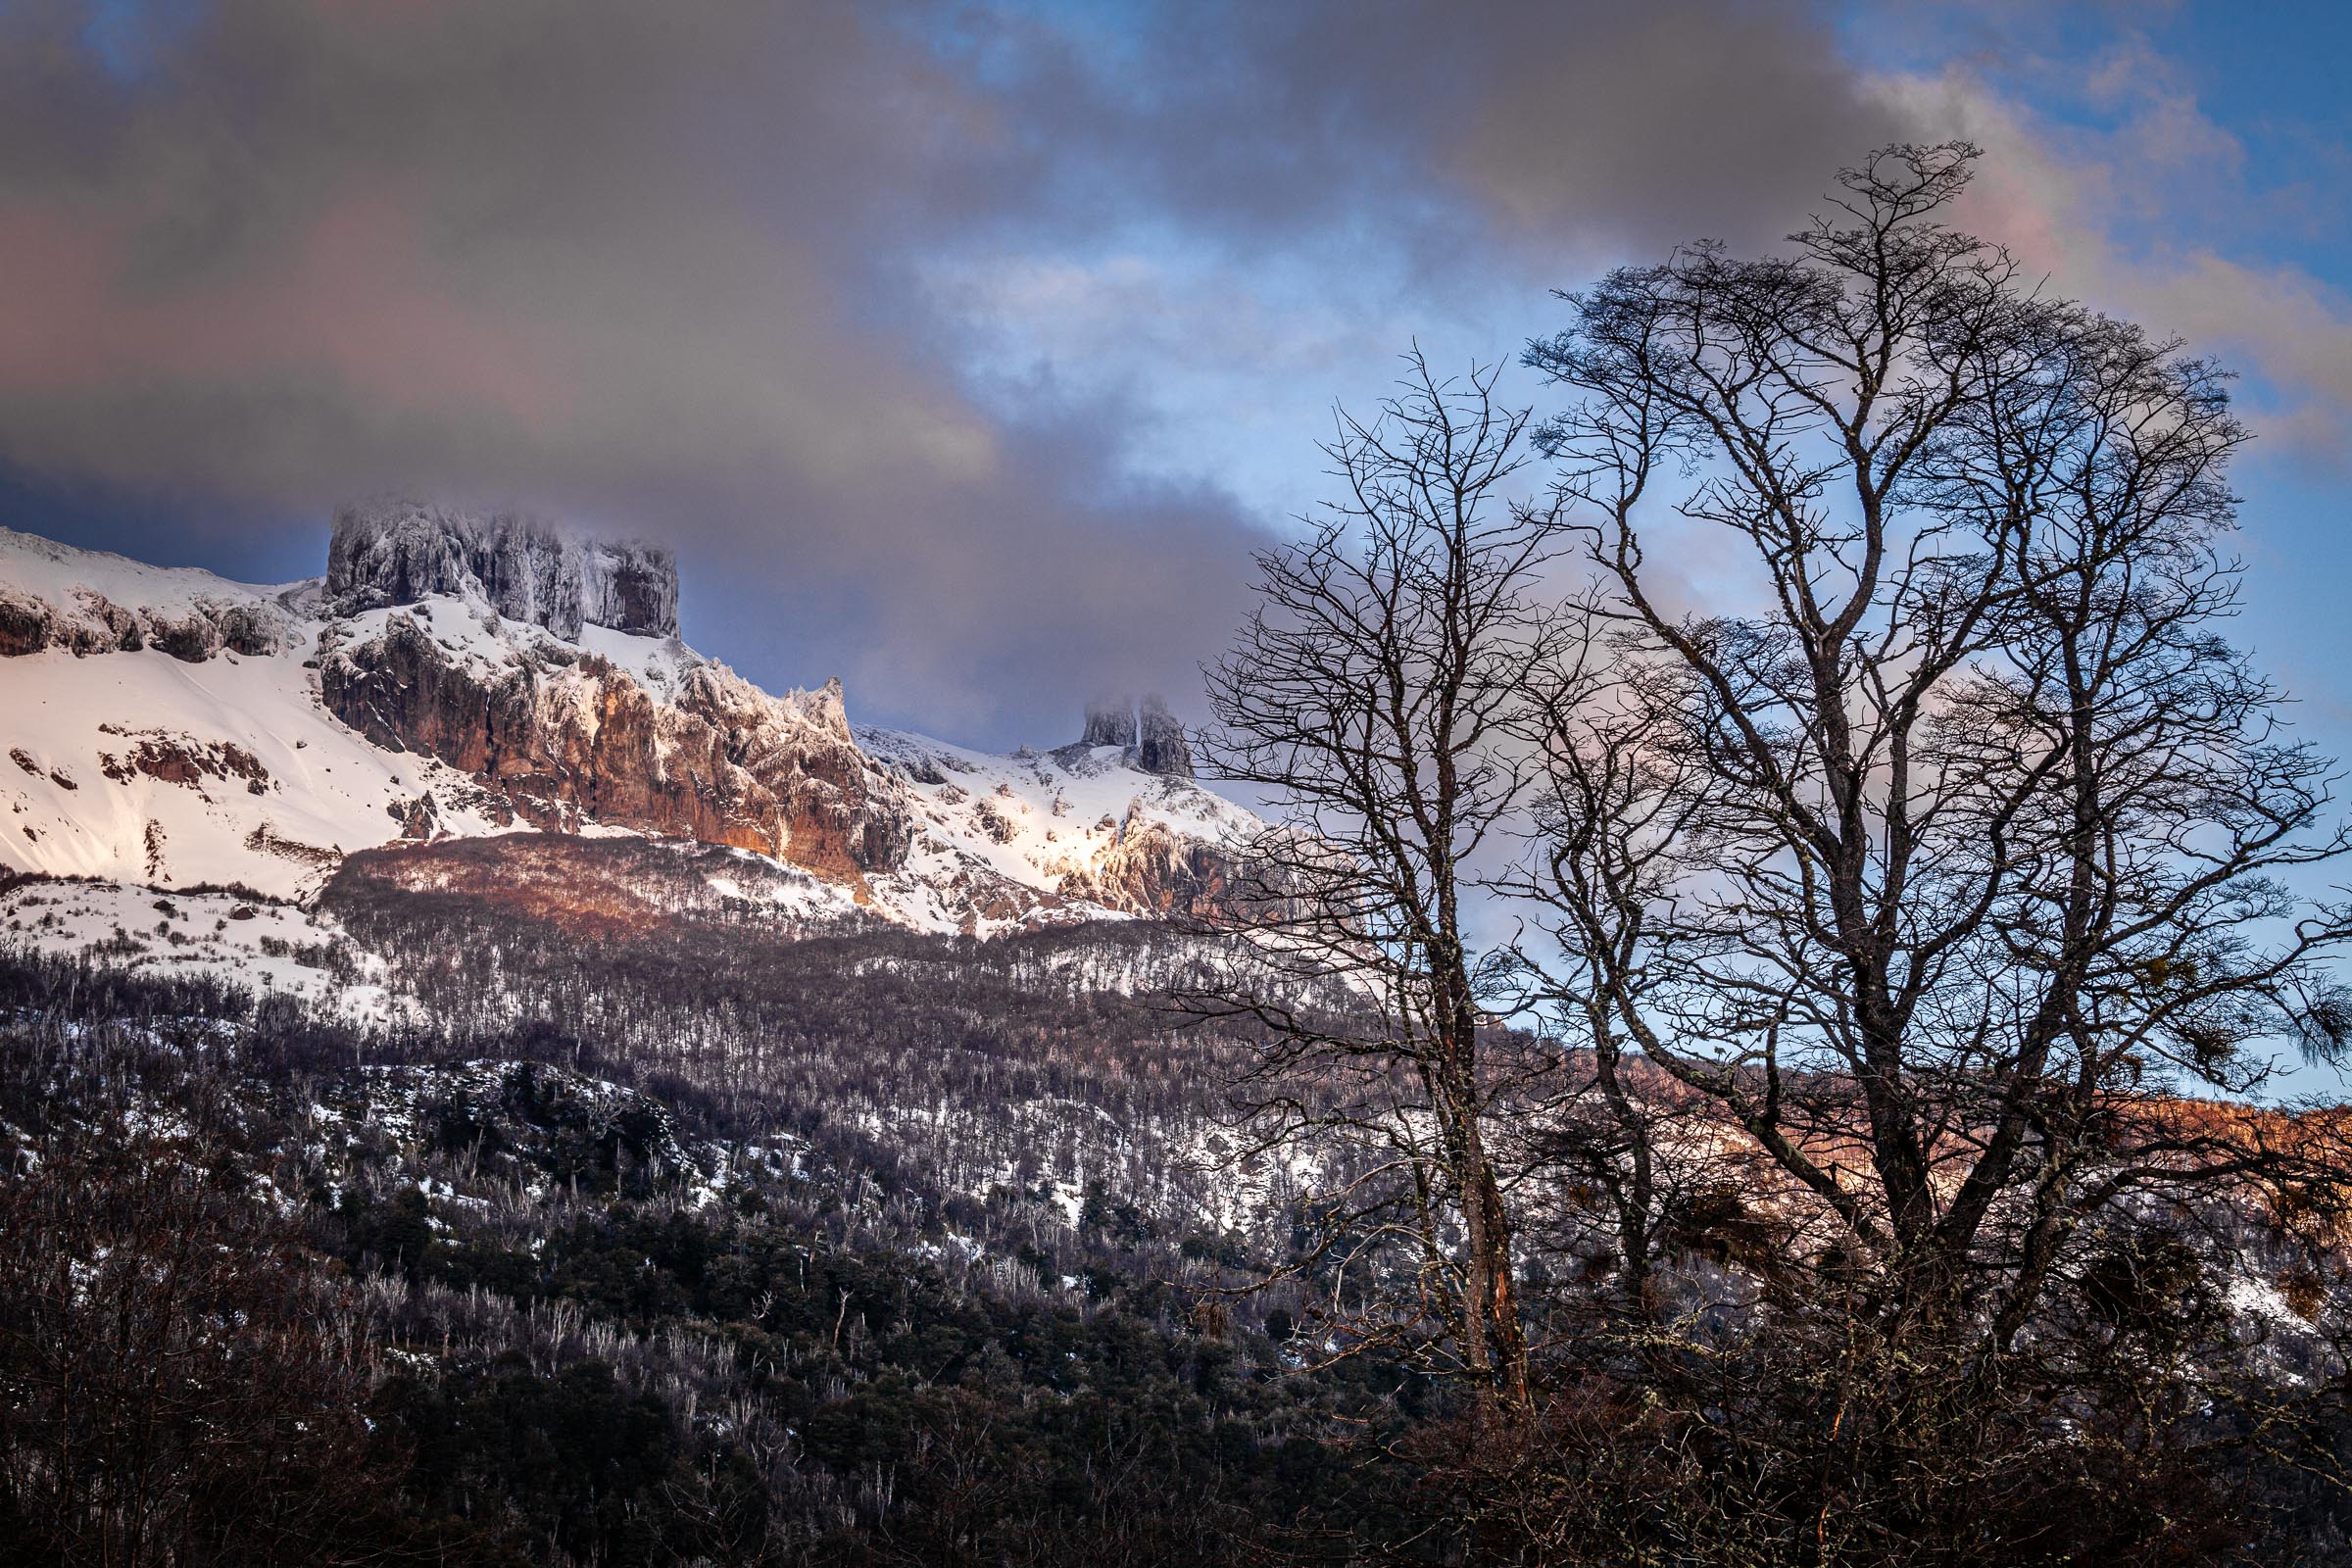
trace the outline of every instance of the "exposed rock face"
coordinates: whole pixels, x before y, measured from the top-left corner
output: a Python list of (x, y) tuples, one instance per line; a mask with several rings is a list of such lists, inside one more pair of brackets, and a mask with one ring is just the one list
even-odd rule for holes
[(584, 622), (643, 635), (673, 636), (677, 631), (677, 574), (672, 553), (647, 544), (585, 541), (544, 518), (509, 513), (483, 514), (404, 499), (344, 505), (335, 512), (325, 588), (332, 605), (343, 613), (410, 603), (434, 595), (478, 597), (506, 618), (539, 626), (566, 639), (576, 639)]
[(1137, 724), (1132, 699), (1126, 696), (1104, 696), (1090, 702), (1086, 707), (1085, 725), (1080, 746), (1133, 748), (1137, 739)]
[(291, 617), (272, 606), (225, 599), (199, 601), (181, 605), (124, 608), (92, 589), (76, 588), (66, 603), (58, 603), (0, 588), (0, 657), (24, 656), (54, 646), (80, 655), (154, 649), (188, 662), (201, 662), (224, 651), (260, 658), (284, 649), (292, 631)]
[(1164, 776), (1190, 778), (1194, 777), (1194, 765), (1183, 727), (1170, 712), (1160, 697), (1152, 694), (1144, 698), (1141, 708), (1136, 764), (1145, 771)]
[(583, 574), (582, 616), (591, 623), (642, 635), (673, 636), (677, 634), (678, 576), (672, 551), (639, 543), (618, 544), (591, 542), (582, 545), (581, 562)]
[(250, 751), (232, 742), (199, 740), (193, 736), (158, 731), (134, 734), (104, 724), (100, 732), (122, 737), (129, 749), (123, 755), (103, 751), (99, 757), (101, 773), (117, 782), (125, 782), (135, 773), (201, 791), (209, 781), (236, 782), (253, 795), (267, 794), (272, 781), (268, 769)]
[(1057, 891), (1065, 896), (1138, 913), (1212, 917), (1218, 913), (1219, 898), (1231, 884), (1234, 869), (1229, 856), (1215, 844), (1172, 831), (1167, 824), (1152, 819), (1133, 806), (1120, 823), (1116, 842), (1092, 868), (1066, 875)]
[(40, 600), (18, 594), (0, 594), (0, 657), (19, 657), (34, 653), (51, 644), (53, 616), (48, 606)]
[(1085, 727), (1081, 740), (1070, 751), (1113, 746), (1121, 748), (1127, 764), (1160, 776), (1194, 778), (1194, 765), (1182, 724), (1171, 714), (1162, 698), (1155, 694), (1144, 696), (1140, 708), (1132, 696), (1114, 695), (1097, 698), (1087, 705)]
[(667, 703), (610, 662), (560, 644), (516, 646), (503, 666), (449, 651), (407, 612), (387, 616), (380, 637), (321, 651), (320, 693), (329, 710), (381, 747), (426, 753), (497, 789), (533, 825), (568, 832), (589, 821), (753, 850), (853, 884), (903, 863), (912, 830), (898, 781), (863, 756), (850, 736), (837, 681), (816, 693), (770, 697), (720, 666), (698, 664), (685, 672)]

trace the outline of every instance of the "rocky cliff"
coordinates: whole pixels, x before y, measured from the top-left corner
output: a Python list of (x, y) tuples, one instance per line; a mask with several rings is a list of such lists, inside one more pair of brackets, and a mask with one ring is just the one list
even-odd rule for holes
[(1156, 694), (1143, 698), (1140, 710), (1137, 748), (1137, 764), (1143, 771), (1156, 775), (1189, 779), (1194, 776), (1194, 763), (1183, 727)]
[(1075, 752), (1113, 747), (1121, 749), (1125, 764), (1156, 776), (1189, 779), (1195, 776), (1194, 762), (1184, 729), (1160, 696), (1150, 693), (1139, 702), (1130, 695), (1098, 696), (1086, 706), (1082, 738), (1069, 751)]
[(321, 645), (320, 695), (328, 710), (381, 747), (421, 752), (481, 780), (532, 825), (564, 832), (593, 823), (746, 849), (854, 883), (904, 861), (910, 828), (895, 779), (868, 760), (851, 739), (837, 682), (817, 692), (772, 697), (725, 669), (677, 652), (660, 691), (608, 658), (552, 639), (508, 637), (471, 622), (445, 638), (429, 611), (393, 611)]
[(587, 540), (543, 517), (514, 513), (476, 513), (405, 498), (344, 505), (334, 513), (325, 589), (332, 608), (345, 613), (442, 596), (478, 598), (505, 617), (544, 628), (563, 638), (576, 639), (585, 623), (640, 635), (676, 636), (678, 585), (674, 558), (668, 550), (641, 543)]
[(1121, 817), (1115, 837), (1105, 852), (1065, 875), (1057, 889), (1064, 897), (1139, 913), (1204, 918), (1214, 917), (1236, 874), (1236, 846), (1179, 830), (1146, 811), (1139, 803)]
[(74, 550), (37, 537), (0, 528), (0, 544), (11, 568), (0, 582), (0, 657), (20, 657), (54, 647), (78, 655), (154, 650), (185, 662), (201, 662), (225, 651), (260, 658), (282, 651), (292, 640), (302, 601), (314, 584), (302, 583), (271, 590), (230, 583), (201, 571), (153, 567), (116, 556)]
[(1133, 699), (1125, 696), (1105, 696), (1090, 701), (1087, 706), (1080, 746), (1088, 748), (1108, 747), (1131, 748), (1136, 744), (1137, 729)]
[[(327, 710), (382, 747), (422, 752), (482, 780), (533, 825), (569, 832), (587, 821), (746, 849), (849, 881), (895, 868), (906, 854), (907, 817), (889, 775), (866, 760), (850, 737), (838, 686), (777, 698), (677, 650), (659, 697), (637, 674), (577, 646), (589, 626), (644, 637), (675, 637), (677, 587), (674, 560), (666, 549), (580, 538), (544, 519), (517, 514), (473, 514), (415, 500), (347, 505), (335, 514), (324, 594), (352, 628), (321, 646), (320, 692)], [(516, 635), (512, 626), (545, 629), (553, 638)], [(376, 618), (366, 613), (386, 606), (409, 607)]]

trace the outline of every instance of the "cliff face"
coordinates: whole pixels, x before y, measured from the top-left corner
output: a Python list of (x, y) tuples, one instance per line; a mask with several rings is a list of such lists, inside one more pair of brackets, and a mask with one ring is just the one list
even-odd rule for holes
[(1195, 772), (1193, 760), (1183, 727), (1157, 695), (1145, 697), (1141, 705), (1136, 765), (1146, 772), (1167, 777), (1192, 778)]
[(170, 607), (126, 607), (93, 591), (81, 594), (63, 606), (23, 595), (0, 594), (0, 657), (24, 656), (54, 646), (78, 655), (154, 649), (186, 662), (201, 662), (225, 651), (260, 658), (282, 650), (290, 633), (290, 618), (262, 605), (224, 601)]
[(533, 825), (565, 832), (592, 822), (755, 851), (853, 884), (904, 861), (911, 826), (895, 779), (867, 760), (850, 737), (837, 684), (815, 693), (771, 697), (720, 667), (699, 664), (680, 670), (666, 702), (606, 658), (543, 640), (509, 647), (503, 660), (443, 642), (412, 613), (394, 611), (375, 633), (321, 651), (320, 695), (329, 711), (381, 747), (424, 753), (484, 782)]
[(332, 607), (345, 613), (441, 596), (479, 598), (504, 616), (575, 640), (588, 623), (639, 635), (673, 636), (677, 633), (677, 574), (672, 552), (652, 545), (583, 540), (543, 518), (510, 513), (481, 514), (403, 499), (344, 505), (334, 514), (325, 588)]
[(1146, 695), (1139, 705), (1133, 697), (1121, 695), (1100, 697), (1087, 704), (1082, 738), (1071, 751), (1114, 747), (1122, 749), (1124, 762), (1145, 772), (1167, 778), (1192, 779), (1196, 773), (1184, 728), (1157, 694)]
[[(633, 673), (577, 645), (588, 627), (666, 639), (677, 633), (677, 575), (671, 553), (652, 546), (582, 539), (539, 518), (514, 514), (479, 514), (413, 500), (349, 505), (336, 512), (324, 593), (331, 608), (353, 617), (385, 606), (407, 606), (321, 650), (320, 693), (327, 710), (383, 747), (422, 752), (484, 781), (534, 825), (566, 832), (590, 822), (757, 851), (851, 883), (903, 862), (910, 830), (893, 779), (866, 760), (850, 737), (838, 686), (776, 698), (677, 649), (659, 695)], [(457, 607), (486, 607), (491, 618), (449, 630), (448, 615)], [(519, 633), (540, 627), (562, 642)]]
[(1108, 696), (1089, 701), (1085, 710), (1085, 722), (1080, 745), (1087, 748), (1109, 747), (1132, 748), (1136, 743), (1136, 719), (1132, 700), (1122, 696)]
[(1091, 866), (1066, 874), (1058, 890), (1065, 896), (1138, 913), (1207, 918), (1217, 913), (1219, 901), (1232, 882), (1235, 869), (1232, 847), (1173, 830), (1167, 823), (1149, 816), (1139, 808), (1131, 808), (1120, 823), (1116, 840)]

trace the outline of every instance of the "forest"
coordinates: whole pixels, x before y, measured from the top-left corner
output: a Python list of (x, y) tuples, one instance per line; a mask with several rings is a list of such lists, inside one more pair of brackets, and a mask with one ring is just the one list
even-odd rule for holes
[[(1142, 1130), (1205, 1113), (1200, 1074), (1169, 1070), (1190, 1040), (1143, 1004), (1037, 999), (949, 944), (891, 940), (768, 973), (763, 997), (831, 996), (801, 1013), (793, 1051), (696, 1075), (716, 1050), (666, 1057), (642, 1047), (697, 997), (651, 980), (574, 975), (577, 996), (634, 1026), (386, 1037), (214, 986), (131, 979), (77, 961), (17, 957), (0, 966), (10, 1180), (0, 1200), (0, 1502), (16, 1561), (951, 1562), (1218, 1559), (1273, 1531), (1314, 1555), (1324, 1535), (1387, 1516), (1407, 1532), (1407, 1482), (1361, 1469), (1354, 1444), (1444, 1397), (1396, 1363), (1312, 1370), (1289, 1348), (1297, 1306), (1225, 1293), (1281, 1241), (1206, 1224), (1197, 1204), (1130, 1199), (1169, 1187), (1170, 1145), (1085, 1152), (1033, 1109), (1064, 1105)], [(914, 1092), (956, 1114), (911, 1137), (858, 1115)], [(1057, 936), (1054, 956), (1116, 960), (1128, 946), (1120, 932)], [(970, 978), (902, 996), (896, 965), (920, 959)]]

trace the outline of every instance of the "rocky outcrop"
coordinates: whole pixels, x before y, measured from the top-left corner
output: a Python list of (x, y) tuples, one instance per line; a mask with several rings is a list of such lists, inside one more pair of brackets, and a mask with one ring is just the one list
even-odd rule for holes
[(1144, 771), (1160, 776), (1194, 778), (1194, 765), (1183, 726), (1171, 713), (1160, 697), (1148, 694), (1141, 704), (1137, 747), (1137, 765)]
[(1082, 740), (1063, 751), (1076, 752), (1106, 747), (1121, 747), (1125, 764), (1158, 776), (1191, 779), (1196, 772), (1185, 731), (1159, 695), (1146, 695), (1139, 706), (1133, 697), (1118, 695), (1098, 698), (1088, 703)]
[(223, 598), (146, 607), (125, 607), (87, 587), (77, 587), (60, 603), (0, 587), (0, 657), (24, 656), (53, 647), (80, 655), (154, 649), (187, 662), (201, 662), (225, 651), (260, 658), (283, 650), (293, 634), (293, 619), (280, 609), (264, 603)]
[(48, 605), (29, 596), (0, 591), (0, 657), (19, 657), (35, 653), (51, 644), (52, 617)]
[(128, 732), (110, 724), (101, 724), (99, 733), (120, 738), (125, 749), (121, 755), (105, 750), (99, 754), (100, 772), (119, 784), (137, 774), (202, 791), (209, 780), (240, 786), (253, 795), (267, 795), (272, 782), (269, 770), (251, 751), (230, 741), (202, 741), (193, 736), (163, 731)]
[(1109, 747), (1131, 748), (1136, 744), (1137, 728), (1133, 700), (1125, 696), (1106, 696), (1091, 701), (1086, 707), (1084, 731), (1079, 744), (1085, 748)]
[(405, 612), (387, 617), (379, 637), (321, 650), (320, 696), (331, 712), (381, 747), (425, 753), (496, 789), (525, 821), (566, 833), (591, 822), (752, 850), (852, 884), (902, 864), (912, 833), (898, 781), (860, 753), (850, 734), (837, 682), (816, 692), (771, 697), (718, 665), (699, 664), (684, 671), (667, 702), (608, 661), (548, 640), (514, 647), (504, 665), (453, 652)]
[(673, 554), (650, 544), (586, 540), (545, 518), (514, 513), (479, 514), (406, 498), (344, 505), (334, 514), (325, 588), (332, 608), (346, 613), (446, 595), (479, 599), (502, 616), (576, 640), (584, 623), (641, 635), (673, 636), (677, 633), (677, 576)]
[(1115, 843), (1089, 868), (1065, 875), (1057, 891), (1065, 896), (1135, 913), (1214, 918), (1221, 914), (1221, 902), (1234, 877), (1232, 857), (1218, 845), (1174, 831), (1168, 824), (1148, 816), (1139, 805), (1131, 808), (1120, 823)]
[(581, 546), (582, 616), (587, 622), (637, 635), (675, 636), (678, 629), (678, 578), (673, 552), (646, 544), (589, 541)]

